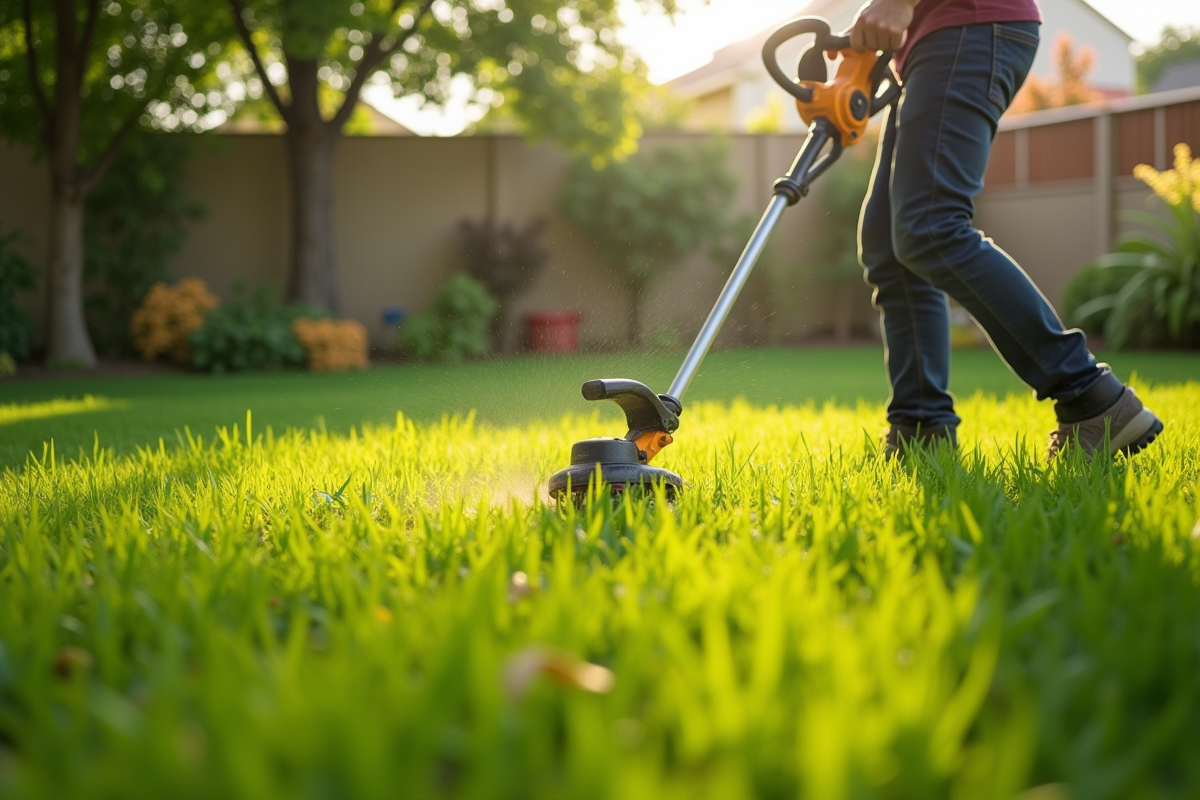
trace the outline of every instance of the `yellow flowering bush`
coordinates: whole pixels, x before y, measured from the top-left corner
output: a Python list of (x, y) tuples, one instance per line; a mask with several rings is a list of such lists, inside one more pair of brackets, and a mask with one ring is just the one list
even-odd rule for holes
[(201, 279), (187, 278), (172, 287), (160, 282), (153, 286), (131, 320), (131, 334), (135, 345), (144, 359), (149, 361), (163, 355), (180, 364), (189, 364), (191, 357), (191, 348), (188, 341), (189, 334), (203, 326), (207, 314), (218, 306), (219, 302)]
[(1145, 164), (1136, 166), (1133, 174), (1148, 185), (1169, 207), (1171, 219), (1145, 212), (1127, 211), (1122, 216), (1145, 229), (1125, 236), (1113, 252), (1097, 260), (1075, 279), (1067, 294), (1076, 293), (1082, 281), (1104, 289), (1066, 315), (1071, 322), (1086, 328), (1101, 329), (1112, 345), (1181, 346), (1190, 348), (1200, 346), (1200, 161), (1194, 160), (1188, 145), (1180, 143), (1174, 149), (1174, 169), (1160, 172)]
[(1133, 171), (1134, 176), (1145, 183), (1172, 208), (1179, 208), (1189, 205), (1200, 214), (1200, 160), (1194, 159), (1188, 145), (1181, 142), (1174, 147), (1174, 169), (1161, 172), (1146, 164), (1139, 164)]
[(313, 371), (342, 371), (352, 369), (364, 369), (367, 365), (367, 332), (361, 324), (353, 320), (339, 320), (299, 318), (292, 323), (292, 332), (306, 351), (309, 369)]

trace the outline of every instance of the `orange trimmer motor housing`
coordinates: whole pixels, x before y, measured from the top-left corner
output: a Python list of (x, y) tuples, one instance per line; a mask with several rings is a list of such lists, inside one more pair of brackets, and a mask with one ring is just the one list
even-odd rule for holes
[(856, 144), (862, 137), (871, 116), (871, 98), (874, 93), (873, 74), (878, 58), (876, 54), (846, 49), (840, 51), (841, 59), (834, 79), (828, 83), (801, 80), (797, 82), (799, 86), (811, 89), (812, 101), (797, 100), (796, 104), (800, 115), (806, 124), (810, 125), (821, 116), (831, 122), (841, 135), (841, 143), (846, 146)]

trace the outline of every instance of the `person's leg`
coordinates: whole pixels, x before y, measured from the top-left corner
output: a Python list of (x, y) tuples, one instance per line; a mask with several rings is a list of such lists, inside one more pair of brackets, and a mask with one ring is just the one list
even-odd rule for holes
[(895, 109), (888, 109), (883, 123), (875, 169), (859, 223), (859, 254), (866, 280), (873, 288), (873, 302), (879, 313), (885, 348), (885, 359), (891, 391), (886, 415), (893, 428), (889, 433), (889, 447), (896, 437), (895, 448), (901, 445), (898, 437), (911, 438), (918, 429), (933, 430), (945, 425), (951, 432), (960, 420), (954, 411), (954, 399), (948, 390), (950, 359), (949, 324), (946, 296), (926, 280), (910, 271), (896, 258), (892, 243), (892, 208), (889, 195), (896, 138)]
[(1113, 405), (1123, 392), (1123, 385), (1089, 353), (1081, 331), (1065, 331), (1054, 310), (1015, 261), (973, 227), (974, 198), (980, 191), (998, 121), (1027, 74), (1037, 48), (1037, 23), (975, 25), (938, 31), (919, 41), (905, 64), (904, 89), (897, 112), (891, 188), (893, 249), (901, 263), (964, 306), (978, 321), (1003, 359), (1043, 399), (1054, 399), (1060, 422), (1074, 422), (1095, 416)]

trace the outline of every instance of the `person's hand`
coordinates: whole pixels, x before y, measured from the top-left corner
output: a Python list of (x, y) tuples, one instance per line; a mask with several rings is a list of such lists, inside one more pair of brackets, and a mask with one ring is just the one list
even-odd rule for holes
[(893, 51), (899, 48), (903, 41), (905, 32), (912, 21), (915, 7), (920, 0), (872, 0), (862, 7), (849, 31), (852, 46), (855, 50), (873, 52), (885, 50)]

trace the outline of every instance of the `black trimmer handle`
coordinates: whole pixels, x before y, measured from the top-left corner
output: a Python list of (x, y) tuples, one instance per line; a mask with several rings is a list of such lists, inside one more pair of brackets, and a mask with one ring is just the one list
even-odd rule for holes
[(778, 62), (777, 53), (780, 46), (787, 41), (801, 35), (812, 34), (816, 37), (812, 50), (818, 53), (829, 51), (839, 51), (851, 47), (849, 36), (832, 34), (829, 24), (825, 19), (818, 17), (805, 17), (785, 23), (770, 36), (764, 45), (762, 53), (764, 64), (769, 73), (779, 86), (799, 100), (806, 103), (812, 100), (811, 89), (797, 84), (792, 78), (787, 75)]
[(616, 402), (624, 411), (630, 432), (655, 431), (673, 433), (679, 426), (678, 415), (682, 410), (678, 401), (667, 395), (657, 395), (646, 385), (632, 379), (595, 379), (582, 384), (583, 399), (590, 401), (606, 399)]
[[(785, 23), (770, 36), (763, 47), (762, 56), (765, 67), (779, 86), (801, 102), (808, 103), (814, 99), (811, 88), (799, 84), (789, 76), (778, 63), (777, 51), (786, 41), (801, 35), (812, 34), (815, 38), (814, 44), (803, 53), (798, 65), (798, 78), (802, 81), (826, 82), (828, 77), (823, 53), (851, 49), (851, 41), (848, 35), (833, 34), (827, 21), (819, 17), (804, 17)], [(894, 102), (899, 97), (901, 86), (890, 65), (893, 53), (889, 50), (880, 54), (871, 74), (869, 116), (873, 116)], [(886, 90), (878, 91), (886, 83)]]

